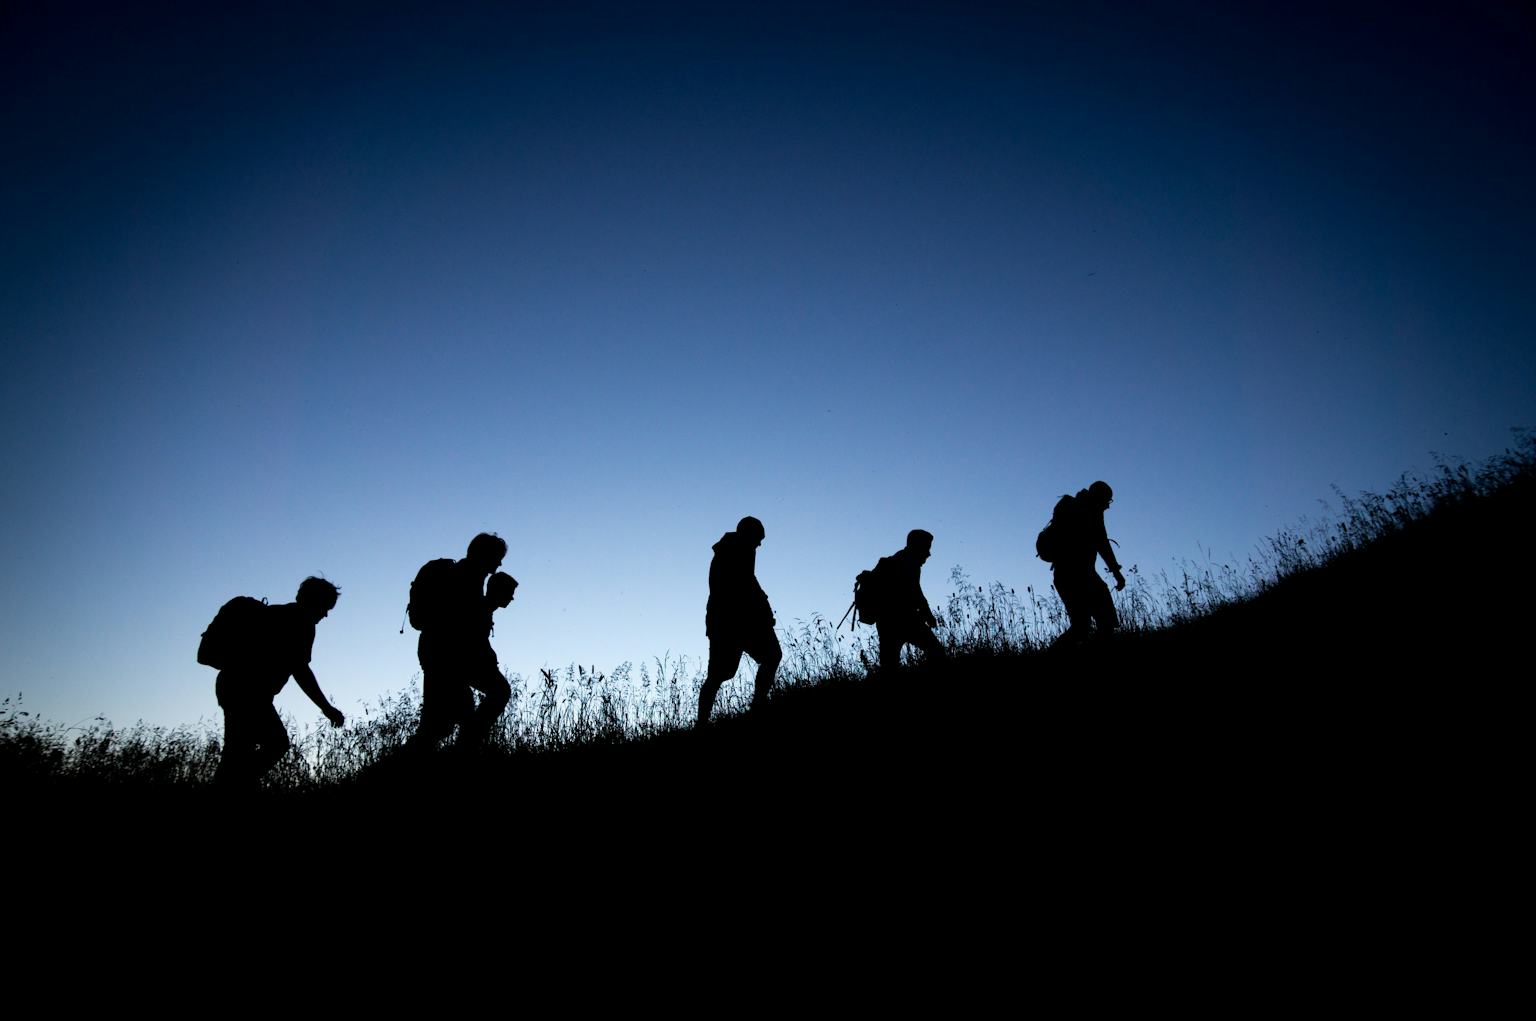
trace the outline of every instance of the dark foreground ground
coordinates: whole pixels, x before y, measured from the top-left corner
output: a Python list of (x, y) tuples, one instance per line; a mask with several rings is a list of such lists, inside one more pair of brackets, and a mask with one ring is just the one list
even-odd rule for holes
[[(1523, 532), (1534, 510), (1528, 484), (1437, 516), (1196, 622), (1083, 649), (965, 659), (880, 681), (854, 680), (783, 692), (763, 712), (657, 740), (490, 761), (443, 757), (429, 768), (385, 770), (327, 792), (224, 801), (208, 790), (123, 798), (10, 791), (7, 845), (14, 892), (54, 905), (87, 891), (154, 904), (169, 890), (196, 891), (220, 918), (235, 914), (262, 928), (293, 904), (364, 904), (397, 920), (491, 914), (605, 926), (608, 912), (669, 920), (676, 911), (729, 914), (733, 926), (792, 928), (796, 945), (840, 941), (843, 930), (959, 947), (976, 967), (1007, 969), (1122, 948), (1145, 960), (1184, 955), (1184, 966), (1234, 974), (1381, 975), (1401, 989), (1417, 969), (1475, 957), (1493, 970), (1510, 952), (1485, 919), (1512, 911), (1529, 804), (1526, 636), (1531, 610)], [(703, 952), (717, 928), (691, 929), (688, 952)]]

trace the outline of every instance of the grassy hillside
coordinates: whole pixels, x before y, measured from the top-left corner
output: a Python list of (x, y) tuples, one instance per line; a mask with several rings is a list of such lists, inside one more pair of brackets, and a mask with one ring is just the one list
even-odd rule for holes
[[(520, 810), (555, 818), (589, 811), (595, 800), (616, 817), (696, 819), (771, 811), (846, 821), (849, 812), (902, 813), (934, 827), (992, 819), (1005, 828), (1041, 811), (1165, 827), (1186, 813), (1234, 812), (1265, 800), (1312, 799), (1319, 812), (1353, 813), (1398, 797), (1433, 795), (1447, 775), (1466, 776), (1475, 762), (1498, 770), (1521, 678), (1522, 626), (1530, 614), (1523, 527), (1536, 516), (1536, 447), (1526, 437), (1519, 448), (1476, 469), (1446, 469), (1430, 479), (1406, 479), (1389, 493), (1346, 500), (1333, 521), (1273, 538), (1243, 571), (1223, 567), (1173, 579), (1136, 578), (1121, 600), (1128, 627), (1109, 642), (1073, 649), (1051, 648), (1061, 617), (1053, 598), (962, 586), (944, 614), (953, 657), (882, 680), (866, 680), (855, 641), (817, 621), (787, 642), (785, 685), (762, 713), (721, 719), (701, 733), (686, 730), (698, 679), (676, 664), (612, 677), (582, 672), (521, 686), (503, 734), (487, 751), (407, 762), (396, 751), (414, 725), (415, 695), (406, 692), (343, 732), (311, 731), (260, 796), (269, 807), (302, 804), (326, 811), (338, 803), (517, 799)], [(218, 756), (217, 735), (145, 728), (64, 733), (9, 706), (0, 719), (0, 769), (11, 797), (55, 805), (91, 797), (117, 804), (168, 799), (214, 808), (222, 801), (207, 785)]]
[(917, 1002), (995, 1010), (999, 997), (1059, 985), (1058, 996), (1217, 1004), (1379, 1004), (1394, 992), (1441, 1006), (1492, 998), (1480, 976), (1511, 973), (1513, 947), (1488, 920), (1512, 904), (1524, 804), (1522, 626), (1531, 614), (1520, 534), (1536, 507), (1536, 450), (1530, 445), (1475, 472), (1451, 472), (1347, 503), (1333, 522), (1276, 538), (1252, 565), (1133, 582), (1120, 604), (1131, 627), (1107, 643), (1051, 649), (1060, 605), (1037, 594), (962, 586), (943, 614), (954, 657), (869, 681), (849, 640), (814, 622), (789, 644), (784, 686), (762, 711), (683, 730), (697, 678), (675, 664), (627, 678), (580, 672), (523, 686), (495, 745), (481, 753), (403, 762), (395, 749), (414, 725), (415, 694), (406, 691), (343, 731), (310, 731), (262, 792), (231, 798), (207, 784), (219, 755), (214, 735), (141, 729), (70, 734), (10, 711), (0, 721), (12, 917), (58, 930), (56, 944), (108, 928), (100, 946), (163, 948), (151, 935), (163, 923), (184, 946), (194, 919), (274, 948), (299, 933), (329, 960), (390, 940), (377, 960), (360, 953), (356, 975), (375, 975), (379, 960), (403, 962), (390, 987), (440, 955), (466, 967), (453, 931), (493, 932), (493, 946), (591, 962), (590, 941), (635, 917), (686, 970), (747, 971), (777, 935), (781, 974), (834, 970), (840, 982)]

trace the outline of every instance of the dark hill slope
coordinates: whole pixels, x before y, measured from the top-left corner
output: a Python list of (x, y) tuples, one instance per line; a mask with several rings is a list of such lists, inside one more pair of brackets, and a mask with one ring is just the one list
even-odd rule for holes
[(1457, 874), (1464, 896), (1493, 896), (1514, 821), (1528, 798), (1516, 764), (1523, 721), (1525, 623), (1531, 616), (1523, 532), (1536, 506), (1529, 471), (1489, 494), (1444, 501), (1431, 513), (1317, 568), (1289, 575), (1254, 598), (1174, 628), (1120, 636), (1098, 648), (964, 657), (883, 680), (843, 678), (781, 691), (765, 710), (695, 732), (560, 752), (460, 761), (446, 754), (428, 770), (383, 768), (334, 788), (227, 802), (211, 791), (137, 793), (93, 810), (71, 800), (12, 804), (40, 831), (79, 852), (81, 831), (110, 835), (115, 848), (154, 847), (135, 861), (290, 861), (298, 834), (335, 867), (417, 883), (425, 867), (472, 885), (492, 874), (618, 876), (643, 891), (649, 866), (707, 884), (774, 871), (899, 899), (918, 875), (926, 897), (1022, 910), (1036, 898), (1104, 907), (1152, 899), (1166, 916), (1187, 890), (1241, 890), (1246, 911), (1271, 910), (1347, 895), (1373, 905), (1373, 925), (1424, 907), (1425, 875)]
[(552, 818), (596, 791), (606, 792), (613, 817), (686, 829), (736, 826), (846, 835), (1007, 855), (1045, 839), (1058, 851), (1082, 838), (1083, 856), (1118, 855), (1126, 838), (1164, 847), (1208, 840), (1266, 843), (1425, 838), (1418, 828), (1484, 830), (1511, 792), (1530, 605), (1523, 533), (1536, 508), (1529, 472), (1490, 494), (1443, 501), (1430, 513), (1318, 567), (1289, 575), (1258, 596), (1178, 627), (1124, 636), (1098, 648), (966, 658), (885, 681), (849, 680), (786, 693), (763, 713), (655, 741), (535, 758), (489, 784), (529, 783), (543, 792)]
[(1450, 841), (1491, 842), (1517, 798), (1514, 761), (1524, 675), (1520, 656), (1530, 607), (1521, 538), (1533, 511), (1533, 487), (1524, 479), (1493, 494), (1446, 503), (1424, 518), (1196, 621), (1083, 649), (965, 657), (884, 680), (844, 679), (784, 691), (761, 713), (718, 722), (704, 732), (548, 754), (438, 765), (429, 775), (375, 775), (304, 802), (353, 814), (378, 804), (377, 818), (423, 817), (586, 847), (678, 846), (783, 860), (851, 847), (877, 861), (951, 870), (957, 883), (1008, 874), (1023, 864), (1110, 876), (1271, 873), (1277, 892), (1318, 874), (1397, 875), (1406, 859)]

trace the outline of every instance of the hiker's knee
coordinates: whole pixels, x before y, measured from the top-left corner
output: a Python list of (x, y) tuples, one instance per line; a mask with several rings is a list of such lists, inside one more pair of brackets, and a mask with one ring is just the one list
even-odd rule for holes
[(781, 662), (783, 657), (782, 648), (776, 639), (772, 639), (771, 644), (764, 645), (759, 651), (761, 655), (756, 657), (761, 669), (770, 670), (776, 669)]
[(476, 685), (484, 696), (484, 700), (505, 706), (510, 700), (510, 685), (501, 671), (493, 666), (484, 672)]

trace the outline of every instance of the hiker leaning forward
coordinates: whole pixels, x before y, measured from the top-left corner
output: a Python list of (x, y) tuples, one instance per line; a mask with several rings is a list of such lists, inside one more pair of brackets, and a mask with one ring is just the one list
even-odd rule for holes
[(714, 546), (709, 575), (709, 598), (706, 611), (706, 633), (711, 643), (708, 670), (700, 694), (697, 723), (701, 726), (708, 721), (720, 686), (736, 674), (743, 652), (758, 664), (752, 707), (760, 707), (772, 685), (783, 653), (773, 628), (776, 622), (767, 597), (755, 577), (755, 554), (765, 537), (764, 526), (753, 516), (742, 517), (734, 532), (726, 532)]
[(932, 631), (938, 623), (921, 588), (920, 573), (923, 565), (930, 557), (934, 536), (925, 530), (915, 529), (908, 533), (906, 547), (884, 559), (876, 568), (880, 576), (880, 608), (876, 623), (881, 671), (886, 674), (899, 666), (902, 647), (911, 643), (931, 659), (944, 658), (944, 648)]
[[(504, 538), (483, 532), (471, 541), (464, 558), (446, 566), (441, 584), (432, 595), (436, 604), (424, 622), (418, 642), (418, 656), (422, 671), (423, 702), (419, 726), (411, 744), (421, 747), (431, 747), (459, 726), (459, 744), (468, 748), (486, 739), (510, 700), (510, 687), (500, 671), (488, 641), (492, 611), (509, 603), (517, 582), (504, 575), (509, 586), (498, 594), (495, 587), (487, 594), (486, 578), (497, 572), (508, 550)], [(473, 690), (481, 693), (480, 705), (475, 705)]]
[(1106, 638), (1118, 628), (1118, 618), (1108, 586), (1095, 570), (1095, 559), (1101, 557), (1116, 582), (1116, 591), (1124, 590), (1126, 582), (1108, 536), (1103, 516), (1113, 501), (1113, 491), (1106, 482), (1097, 481), (1070, 499), (1061, 501), (1057, 515), (1065, 518), (1060, 554), (1052, 564), (1054, 586), (1068, 613), (1070, 626), (1057, 641), (1063, 645), (1077, 644), (1091, 637)]
[(261, 635), (265, 647), (244, 661), (222, 668), (216, 678), (216, 698), (225, 716), (223, 752), (215, 776), (216, 783), (228, 787), (254, 787), (291, 747), (290, 737), (272, 702), (291, 676), (334, 728), (344, 725), (344, 715), (325, 698), (310, 665), (317, 623), (326, 618), (339, 599), (339, 588), (325, 579), (310, 576), (299, 585), (295, 602), (262, 608)]

